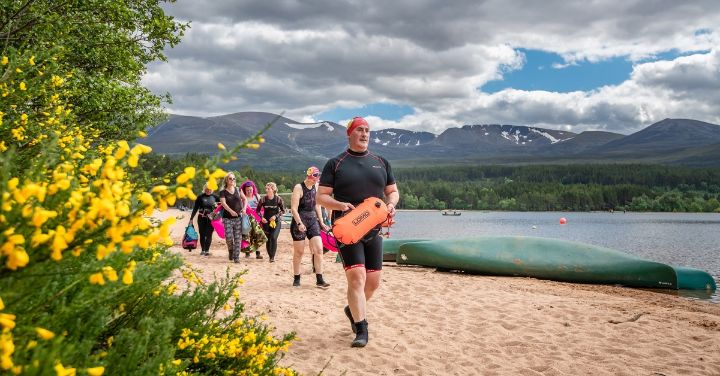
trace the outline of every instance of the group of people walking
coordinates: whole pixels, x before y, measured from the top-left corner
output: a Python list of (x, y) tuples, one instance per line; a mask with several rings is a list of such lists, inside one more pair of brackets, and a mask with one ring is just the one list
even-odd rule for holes
[(259, 248), (264, 243), (270, 262), (274, 262), (277, 249), (277, 241), (282, 225), (280, 219), (285, 210), (283, 200), (277, 193), (277, 186), (274, 182), (270, 182), (265, 185), (265, 194), (261, 198), (253, 181), (248, 180), (238, 188), (235, 175), (231, 172), (224, 177), (222, 187), (217, 195), (206, 184), (203, 188), (203, 193), (196, 198), (190, 218), (191, 225), (196, 214), (198, 215), (199, 238), (201, 247), (201, 255), (208, 256), (214, 229), (212, 222), (217, 216), (222, 216), (223, 231), (227, 246), (229, 260), (239, 264), (240, 253), (244, 252), (246, 257), (250, 257), (253, 248), (257, 259), (263, 259)]
[[(372, 197), (384, 198), (392, 221), (399, 198), (397, 185), (389, 163), (386, 159), (369, 151), (370, 127), (367, 121), (360, 117), (355, 117), (347, 125), (348, 148), (339, 155), (329, 160), (321, 171), (315, 166), (308, 168), (304, 180), (293, 187), (290, 210), (292, 214), (290, 232), (293, 242), (293, 286), (301, 286), (300, 264), (304, 253), (304, 241), (308, 240), (318, 287), (326, 288), (330, 286), (323, 278), (321, 231), (329, 231), (329, 225), (323, 221), (322, 207), (332, 210), (331, 219), (335, 221), (353, 209), (367, 198)], [(205, 186), (201, 195), (197, 197), (190, 221), (199, 213), (198, 222), (202, 255), (208, 255), (213, 231), (211, 217), (217, 206), (222, 206), (225, 235), (230, 259), (238, 263), (243, 241), (251, 243), (243, 222), (246, 217), (250, 223), (248, 212), (257, 214), (270, 262), (274, 262), (277, 251), (277, 241), (281, 226), (281, 216), (286, 210), (282, 198), (277, 195), (277, 186), (271, 182), (265, 185), (265, 195), (260, 198), (253, 182), (247, 181), (238, 190), (234, 174), (230, 173), (225, 176), (219, 196)], [(380, 285), (382, 269), (382, 239), (379, 235), (381, 229), (380, 224), (355, 244), (339, 244), (339, 251), (347, 282), (347, 305), (343, 308), (355, 337), (350, 346), (363, 347), (367, 345), (369, 338), (366, 316), (367, 303)], [(256, 258), (262, 258), (256, 247)]]

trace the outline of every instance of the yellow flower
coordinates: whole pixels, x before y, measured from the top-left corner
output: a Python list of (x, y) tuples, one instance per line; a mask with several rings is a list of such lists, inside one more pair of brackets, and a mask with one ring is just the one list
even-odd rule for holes
[(51, 258), (56, 261), (62, 260), (62, 251), (66, 249), (68, 246), (66, 239), (66, 230), (62, 225), (58, 225), (56, 229), (55, 235), (53, 240), (52, 247)]
[(2, 310), (5, 308), (4, 301), (3, 303), (2, 298), (0, 298), (0, 310)]
[(37, 334), (40, 338), (45, 340), (49, 340), (55, 337), (55, 335), (53, 332), (46, 329), (40, 327), (36, 327), (35, 329)]
[(57, 216), (57, 212), (53, 211), (50, 211), (42, 209), (38, 209), (34, 214), (32, 220), (33, 225), (38, 228), (42, 226), (49, 218), (53, 218)]
[(13, 329), (15, 326), (15, 322), (16, 316), (13, 314), (6, 314), (0, 313), (0, 326), (1, 326), (6, 329)]
[(259, 149), (260, 145), (256, 143), (250, 143), (246, 146), (248, 146), (248, 148), (253, 149)]
[(130, 149), (128, 143), (124, 140), (120, 140), (122, 141), (118, 141), (118, 148), (114, 156), (115, 158), (119, 160), (123, 158)]
[(87, 368), (87, 374), (91, 376), (99, 376), (103, 375), (105, 370), (104, 367), (100, 366), (96, 367), (90, 368)]
[(59, 361), (58, 364), (54, 367), (57, 376), (75, 376), (76, 374), (76, 369), (74, 368), (65, 368)]
[(219, 150), (226, 150), (226, 148), (224, 144), (220, 143), (219, 142), (217, 146)]
[(52, 81), (52, 85), (53, 87), (57, 87), (62, 85), (64, 80), (60, 77), (55, 75), (53, 75), (51, 81)]
[(127, 161), (128, 166), (133, 167), (131, 168), (137, 167), (139, 160), (139, 159), (138, 155), (131, 155), (128, 159), (128, 163)]
[(21, 82), (19, 85), (19, 87), (21, 91), (25, 91), (27, 88), (25, 82)]
[(106, 266), (102, 268), (104, 276), (105, 276), (111, 281), (116, 281), (118, 280), (118, 276), (116, 271), (110, 266)]
[(196, 171), (194, 167), (186, 167), (181, 175), (178, 176), (176, 180), (178, 184), (184, 184), (188, 181), (195, 177), (195, 173)]
[(133, 276), (132, 271), (125, 269), (123, 275), (122, 280), (123, 284), (129, 285), (133, 283)]
[(35, 65), (35, 60), (34, 62), (35, 57), (34, 55), (30, 57), (28, 61), (29, 64), (31, 65)]
[(176, 359), (172, 361), (172, 364), (177, 365), (179, 365), (183, 362), (179, 359)]
[(90, 274), (89, 280), (91, 284), (105, 285), (105, 281), (102, 273), (95, 273), (91, 275)]
[(9, 60), (7, 56), (2, 56), (2, 60), (1, 58), (0, 62), (2, 65), (7, 65), (9, 62)]

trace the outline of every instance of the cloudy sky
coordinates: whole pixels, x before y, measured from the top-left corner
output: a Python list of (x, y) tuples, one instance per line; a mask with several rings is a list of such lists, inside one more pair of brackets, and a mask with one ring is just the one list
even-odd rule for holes
[(281, 113), (294, 120), (308, 122), (323, 120), (342, 122), (354, 116), (367, 116), (374, 129), (391, 127), (436, 132), (465, 124), (494, 123), (537, 126), (575, 131), (602, 130), (629, 134), (664, 118), (689, 118), (720, 124), (720, 1), (632, 0), (563, 1), (479, 0), (460, 1), (402, 0), (384, 1), (356, 0), (290, 0), (268, 1), (218, 0), (179, 0), (165, 8), (179, 20), (192, 22), (181, 44), (167, 52), (168, 62), (150, 64), (143, 83), (156, 93), (170, 93), (174, 100), (167, 110), (176, 114), (211, 116), (246, 111)]

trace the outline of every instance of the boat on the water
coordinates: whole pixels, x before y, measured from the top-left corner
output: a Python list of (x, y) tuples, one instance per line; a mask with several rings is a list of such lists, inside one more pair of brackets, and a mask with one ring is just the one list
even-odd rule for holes
[(486, 237), (421, 241), (407, 241), (403, 243), (402, 239), (394, 240), (400, 244), (396, 260), (398, 264), (417, 265), (433, 267), (443, 270), (456, 270), (481, 274), (530, 277), (560, 281), (581, 283), (614, 284), (632, 287), (701, 290), (715, 290), (717, 286), (713, 278), (706, 272), (692, 268), (676, 267), (639, 258), (620, 251), (572, 241), (534, 237), (512, 236), (484, 236)]
[(462, 213), (460, 211), (454, 210), (443, 210), (442, 213), (443, 216), (460, 216)]

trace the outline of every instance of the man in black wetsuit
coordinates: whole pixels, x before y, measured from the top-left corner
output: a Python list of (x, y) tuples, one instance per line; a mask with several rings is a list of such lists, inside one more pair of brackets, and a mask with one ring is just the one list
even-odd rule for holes
[[(359, 116), (349, 122), (347, 128), (349, 147), (346, 151), (328, 161), (324, 167), (320, 180), (318, 192), (318, 201), (322, 206), (333, 210), (333, 222), (367, 198), (372, 197), (384, 198), (391, 216), (395, 216), (395, 207), (399, 199), (399, 192), (390, 165), (386, 159), (368, 151), (370, 133), (368, 122)], [(378, 235), (382, 227), (378, 226), (356, 244), (340, 246), (339, 250), (343, 263), (347, 280), (347, 292), (348, 304), (345, 308), (345, 313), (351, 323), (351, 328), (356, 335), (352, 343), (352, 347), (364, 347), (368, 341), (368, 324), (366, 320), (366, 303), (380, 285), (382, 264), (382, 238)]]

